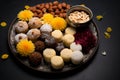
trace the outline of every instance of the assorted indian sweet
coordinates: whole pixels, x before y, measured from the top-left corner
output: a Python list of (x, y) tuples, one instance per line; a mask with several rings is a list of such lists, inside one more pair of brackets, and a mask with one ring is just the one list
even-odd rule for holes
[(51, 66), (55, 69), (60, 69), (64, 67), (64, 62), (62, 57), (60, 56), (53, 56), (51, 59)]
[(56, 56), (56, 51), (54, 49), (50, 48), (46, 48), (43, 52), (43, 55), (46, 62), (50, 62), (52, 57), (55, 56)]
[(65, 46), (70, 47), (70, 45), (73, 41), (74, 42), (75, 39), (73, 35), (69, 34), (65, 34), (63, 37), (63, 44), (64, 42)]
[(39, 40), (34, 43), (35, 47), (35, 50), (38, 51), (43, 51), (45, 48), (45, 43), (42, 41)]
[(15, 42), (17, 43), (22, 39), (28, 39), (28, 36), (27, 35), (23, 33), (18, 33), (20, 34), (15, 35)]
[(67, 27), (65, 30), (65, 34), (70, 34), (74, 35), (76, 33), (76, 29), (72, 27)]
[(15, 27), (15, 29), (17, 33), (24, 33), (28, 31), (28, 26), (27, 22), (23, 21), (19, 21), (14, 25)]
[[(64, 3), (60, 3), (57, 1), (52, 2), (49, 3), (39, 4), (35, 6), (29, 8), (29, 10), (25, 11), (27, 10), (20, 11), (18, 14), (18, 20), (13, 27), (14, 27), (15, 31), (14, 41), (15, 43), (16, 51), (18, 52), (19, 56), (23, 57), (28, 58), (29, 63), (32, 67), (41, 66), (42, 62), (49, 64), (53, 69), (60, 69), (64, 68), (65, 65), (70, 64), (77, 65), (81, 63), (83, 59), (85, 54), (89, 54), (90, 49), (92, 49), (96, 44), (96, 39), (92, 32), (89, 28), (86, 27), (86, 29), (78, 29), (74, 28), (68, 24), (65, 18), (66, 14), (65, 14), (67, 9), (68, 10), (70, 7), (70, 5), (63, 2)], [(26, 14), (27, 16), (24, 15)], [(33, 15), (34, 13), (34, 17)], [(64, 17), (63, 15), (64, 13)]]
[(40, 37), (41, 33), (39, 29), (30, 29), (27, 33), (28, 38), (31, 40), (35, 40)]
[(16, 46), (17, 51), (21, 56), (26, 57), (28, 56), (35, 51), (35, 47), (32, 41), (28, 41), (27, 39), (22, 39), (22, 41), (21, 39), (19, 43), (18, 41), (18, 44)]
[(41, 22), (40, 18), (36, 17), (34, 17), (30, 19), (28, 24), (30, 28), (40, 28), (42, 25), (42, 20)]
[(60, 52), (60, 56), (63, 58), (64, 62), (69, 62), (71, 58), (72, 52), (72, 50), (67, 48), (65, 48)]
[(71, 56), (71, 60), (73, 64), (80, 64), (80, 63), (82, 60), (84, 56), (82, 52), (80, 51), (73, 51), (72, 55)]
[(51, 25), (46, 23), (47, 24), (43, 24), (40, 29), (41, 32), (52, 32), (52, 26)]
[(34, 52), (30, 54), (29, 58), (29, 62), (31, 66), (37, 66), (41, 63), (42, 59), (42, 57), (41, 53), (37, 52)]
[(51, 34), (58, 42), (62, 41), (63, 33), (59, 30), (54, 30)]

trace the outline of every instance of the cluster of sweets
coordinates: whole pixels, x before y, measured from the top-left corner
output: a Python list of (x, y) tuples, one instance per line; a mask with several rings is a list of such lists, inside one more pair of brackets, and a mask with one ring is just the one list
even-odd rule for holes
[[(22, 11), (22, 13), (20, 12), (18, 17), (19, 19), (19, 21), (14, 24), (15, 32), (16, 33), (15, 38), (14, 37), (16, 49), (18, 53), (20, 56), (28, 58), (29, 62), (31, 66), (38, 66), (40, 65), (42, 60), (48, 63), (53, 67), (51, 68), (58, 69), (62, 69), (66, 63), (80, 64), (82, 61), (84, 57), (84, 55), (81, 51), (85, 49), (82, 49), (83, 44), (78, 42), (80, 40), (83, 40), (79, 38), (79, 40), (78, 39), (79, 36), (77, 35), (78, 33), (75, 28), (66, 26), (68, 25), (65, 19), (61, 17), (55, 17), (51, 14), (49, 13), (45, 13), (42, 18), (37, 17), (33, 17), (33, 13), (30, 17), (28, 16), (26, 16), (28, 17), (22, 16), (26, 14), (26, 12)], [(85, 47), (86, 49), (86, 44), (83, 48)], [(83, 38), (85, 37), (80, 37)], [(86, 41), (88, 41), (87, 39)], [(31, 17), (32, 15), (32, 18)]]

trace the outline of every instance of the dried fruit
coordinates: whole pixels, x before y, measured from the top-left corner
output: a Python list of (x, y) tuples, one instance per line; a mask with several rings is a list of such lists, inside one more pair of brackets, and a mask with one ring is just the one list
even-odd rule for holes
[(99, 22), (100, 21), (103, 19), (103, 16), (101, 15), (97, 15), (96, 18)]
[(62, 7), (66, 8), (67, 5), (64, 1), (62, 4)]
[(109, 33), (112, 32), (112, 28), (111, 27), (107, 27), (106, 31)]
[(3, 22), (0, 23), (1, 28), (2, 27), (6, 27), (7, 25), (7, 23), (3, 21)]
[(1, 57), (1, 59), (5, 60), (6, 59), (10, 56), (6, 53), (4, 53)]
[(106, 32), (104, 32), (104, 35), (106, 39), (109, 39), (111, 37), (110, 33)]
[(106, 32), (104, 32), (104, 35), (106, 39), (109, 39), (111, 36), (112, 28), (111, 27), (107, 27)]
[(53, 3), (54, 5), (58, 5), (59, 2), (58, 1), (54, 1)]
[(104, 56), (106, 56), (106, 51), (103, 51), (102, 54)]

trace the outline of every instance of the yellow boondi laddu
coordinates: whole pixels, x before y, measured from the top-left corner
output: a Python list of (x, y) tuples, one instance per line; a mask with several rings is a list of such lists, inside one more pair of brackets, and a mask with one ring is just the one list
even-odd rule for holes
[(19, 12), (17, 16), (18, 19), (23, 21), (27, 21), (32, 18), (34, 14), (29, 10), (23, 10)]
[(59, 17), (55, 17), (52, 21), (51, 24), (53, 29), (56, 30), (61, 30), (62, 31), (66, 28), (67, 24), (67, 23), (63, 18)]
[(47, 23), (51, 24), (52, 20), (54, 17), (52, 14), (48, 13), (46, 13), (46, 15), (45, 13), (41, 19), (46, 23)]
[(17, 44), (16, 48), (18, 52), (21, 56), (29, 56), (33, 51), (34, 53), (35, 48), (34, 43), (33, 45), (32, 41), (28, 41), (27, 39), (24, 39), (20, 40), (21, 41)]

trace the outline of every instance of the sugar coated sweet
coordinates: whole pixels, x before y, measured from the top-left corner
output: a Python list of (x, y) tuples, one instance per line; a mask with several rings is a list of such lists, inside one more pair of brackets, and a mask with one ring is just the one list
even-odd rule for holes
[(82, 46), (79, 44), (77, 44), (74, 42), (70, 44), (70, 49), (73, 51), (81, 51), (82, 50)]
[(71, 60), (73, 64), (80, 64), (81, 60), (82, 62), (83, 57), (83, 53), (80, 51), (74, 51), (71, 56)]
[(55, 69), (60, 69), (64, 67), (64, 62), (62, 58), (63, 57), (57, 56), (55, 56), (51, 58), (51, 66)]
[(56, 56), (56, 51), (54, 49), (50, 48), (46, 48), (43, 52), (43, 55), (46, 62), (50, 62), (52, 57), (55, 56)]

